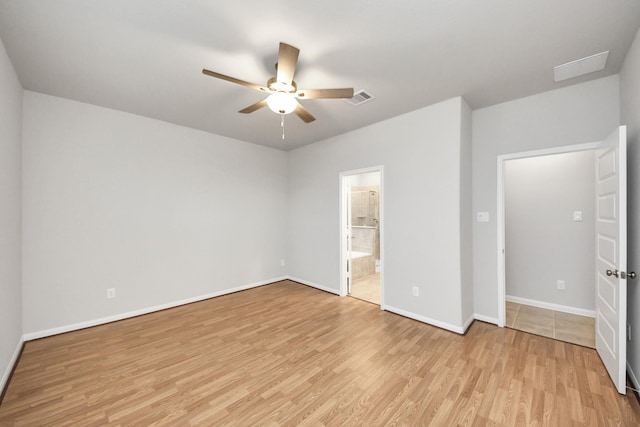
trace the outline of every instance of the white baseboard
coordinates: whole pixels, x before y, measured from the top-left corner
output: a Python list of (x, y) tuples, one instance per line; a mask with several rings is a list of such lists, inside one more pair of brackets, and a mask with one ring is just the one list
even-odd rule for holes
[(629, 364), (628, 359), (627, 361), (627, 373), (633, 385), (636, 390), (640, 390), (640, 382), (637, 377), (635, 373)]
[(339, 290), (326, 287), (327, 286), (320, 285), (306, 280), (291, 276), (288, 276), (287, 279), (293, 281), (300, 283), (304, 285), (308, 286), (327, 292), (338, 295), (340, 294)]
[(4, 391), (14, 367), (18, 361), (18, 358), (20, 354), (22, 347), (24, 343), (24, 336), (21, 336), (17, 344), (13, 354), (0, 380), (0, 395)]
[(463, 325), (463, 334), (465, 333), (474, 321), (475, 319), (474, 315), (471, 315)]
[(548, 309), (561, 312), (583, 316), (594, 318), (597, 316), (595, 310), (589, 310), (575, 307), (567, 306), (524, 298), (507, 295), (505, 297), (506, 301), (528, 305), (540, 308)]
[(483, 315), (476, 313), (474, 313), (474, 319), (477, 320), (493, 324), (498, 325), (498, 319), (493, 317)]
[(458, 326), (450, 324), (423, 316), (419, 315), (397, 308), (386, 305), (382, 309), (392, 312), (396, 314), (434, 326), (453, 332), (460, 334), (464, 334), (466, 329), (462, 326)]
[(24, 340), (28, 341), (59, 334), (87, 328), (117, 321), (179, 306), (245, 290), (269, 284), (287, 279), (287, 277), (280, 277), (271, 279), (211, 293), (182, 300), (159, 305), (101, 318), (58, 327), (45, 330), (27, 333), (24, 336)]

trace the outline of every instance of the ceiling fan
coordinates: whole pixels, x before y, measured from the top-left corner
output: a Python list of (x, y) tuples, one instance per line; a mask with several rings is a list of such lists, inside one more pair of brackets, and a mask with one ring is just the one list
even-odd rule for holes
[(283, 115), (293, 112), (306, 123), (314, 121), (315, 117), (296, 100), (299, 99), (353, 98), (354, 88), (327, 89), (298, 89), (297, 84), (293, 79), (300, 50), (286, 43), (280, 42), (278, 60), (276, 67), (276, 76), (270, 78), (264, 86), (244, 81), (206, 69), (201, 70), (203, 74), (241, 85), (269, 94), (266, 98), (239, 111), (241, 113), (248, 114), (267, 106), (276, 113)]

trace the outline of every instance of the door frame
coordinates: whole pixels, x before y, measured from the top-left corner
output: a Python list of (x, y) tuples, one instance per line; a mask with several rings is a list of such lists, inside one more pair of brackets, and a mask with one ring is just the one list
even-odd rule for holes
[(380, 176), (379, 215), (380, 251), (380, 292), (381, 310), (385, 306), (384, 277), (384, 262), (385, 258), (384, 251), (384, 201), (385, 197), (384, 182), (384, 169), (382, 165), (369, 167), (353, 170), (343, 171), (339, 173), (339, 236), (340, 247), (339, 251), (340, 257), (340, 287), (339, 296), (347, 296), (347, 281), (348, 275), (345, 267), (348, 260), (347, 239), (347, 212), (348, 206), (347, 202), (348, 190), (347, 192), (349, 178), (353, 176), (367, 173), (378, 172)]
[(505, 224), (506, 220), (505, 211), (505, 188), (504, 165), (506, 161), (511, 160), (577, 152), (583, 151), (594, 150), (602, 147), (602, 141), (586, 143), (528, 151), (501, 155), (497, 156), (497, 212), (496, 216), (497, 232), (497, 272), (498, 278), (497, 282), (498, 290), (498, 327), (504, 327), (506, 323), (506, 292), (505, 233)]

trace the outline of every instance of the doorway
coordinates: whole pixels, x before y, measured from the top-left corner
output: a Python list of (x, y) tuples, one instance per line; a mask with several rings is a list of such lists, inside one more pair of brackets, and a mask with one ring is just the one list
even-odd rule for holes
[(341, 239), (341, 294), (382, 306), (383, 300), (383, 244), (383, 213), (382, 166), (340, 173), (341, 193), (340, 221)]
[(598, 142), (497, 156), (497, 215), (498, 303), (498, 326), (504, 327), (506, 322), (506, 274), (505, 181), (504, 171), (506, 162), (512, 159), (525, 158), (590, 150), (595, 150), (595, 251), (592, 272), (595, 282), (595, 348), (610, 377), (620, 394), (626, 394), (625, 376), (626, 372), (626, 331), (627, 307), (626, 284), (627, 275), (626, 236), (626, 126), (619, 126), (605, 139)]
[(595, 277), (593, 270), (595, 255), (595, 149), (572, 152), (513, 159), (504, 161), (505, 259), (506, 326), (512, 328), (562, 341), (595, 348)]

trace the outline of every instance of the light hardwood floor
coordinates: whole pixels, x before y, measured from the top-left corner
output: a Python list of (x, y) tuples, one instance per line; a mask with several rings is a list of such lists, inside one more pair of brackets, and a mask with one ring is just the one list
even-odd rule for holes
[(0, 426), (174, 425), (295, 426), (303, 425), (358, 426), (390, 425), (479, 426), (549, 425), (554, 426), (591, 425), (640, 425), (640, 406), (633, 395), (618, 396), (594, 350), (476, 321), (463, 336), (383, 311), (377, 306), (351, 298), (344, 298), (286, 281), (118, 322), (29, 342), (25, 347), (0, 409)]

